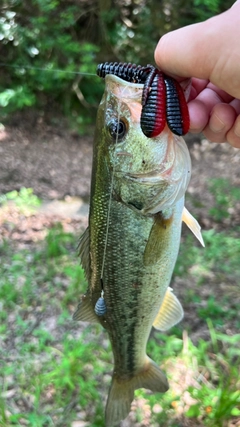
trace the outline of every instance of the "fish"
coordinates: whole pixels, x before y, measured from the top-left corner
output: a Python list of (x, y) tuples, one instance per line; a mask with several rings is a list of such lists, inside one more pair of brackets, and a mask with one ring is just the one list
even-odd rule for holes
[(98, 109), (94, 139), (89, 220), (89, 224), (81, 238), (79, 248), (81, 262), (88, 284), (87, 292), (82, 296), (76, 311), (73, 316), (74, 320), (100, 323), (108, 334), (112, 348), (114, 361), (113, 374), (105, 411), (105, 419), (106, 427), (115, 426), (129, 414), (134, 395), (134, 391), (139, 388), (145, 388), (155, 392), (165, 393), (169, 387), (166, 375), (160, 368), (146, 353), (146, 346), (152, 327), (164, 331), (170, 328), (183, 318), (183, 308), (169, 285), (179, 250), (182, 220), (188, 225), (203, 245), (203, 242), (199, 225), (184, 206), (184, 196), (191, 176), (191, 162), (187, 146), (183, 138), (172, 133), (166, 124), (160, 135), (152, 138), (146, 137), (141, 130), (140, 121), (142, 106), (141, 101), (143, 85), (125, 81), (118, 77), (110, 74), (105, 77), (105, 90)]

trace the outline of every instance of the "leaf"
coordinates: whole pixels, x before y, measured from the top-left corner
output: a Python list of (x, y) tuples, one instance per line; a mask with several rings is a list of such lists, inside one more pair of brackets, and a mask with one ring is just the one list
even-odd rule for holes
[(198, 417), (200, 415), (200, 411), (199, 404), (194, 404), (196, 405), (192, 405), (188, 410), (185, 415), (190, 418), (193, 417)]

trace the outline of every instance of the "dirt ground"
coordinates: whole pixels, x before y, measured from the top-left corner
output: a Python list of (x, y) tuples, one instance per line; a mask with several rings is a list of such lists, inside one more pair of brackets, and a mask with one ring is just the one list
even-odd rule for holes
[[(13, 119), (10, 124), (0, 127), (0, 194), (26, 187), (31, 187), (36, 195), (45, 201), (38, 213), (28, 217), (19, 216), (14, 212), (8, 212), (8, 223), (0, 216), (0, 237), (13, 239), (19, 245), (26, 244), (30, 245), (39, 239), (43, 238), (47, 227), (60, 220), (67, 231), (73, 231), (79, 234), (87, 225), (88, 206), (90, 187), (92, 147), (93, 136), (81, 137), (75, 132), (68, 130), (63, 121), (53, 125), (43, 122), (42, 117), (20, 115)], [(209, 215), (209, 210), (214, 201), (214, 197), (210, 192), (208, 186), (210, 178), (227, 178), (235, 186), (240, 186), (240, 150), (235, 149), (227, 144), (219, 144), (211, 143), (197, 135), (189, 135), (186, 139), (192, 157), (192, 177), (188, 190), (186, 205), (193, 215), (197, 217), (203, 229), (213, 228), (226, 230), (240, 223), (240, 200), (232, 209), (230, 217), (218, 224)], [(196, 317), (195, 307), (187, 306), (185, 310), (185, 324), (191, 324), (193, 333), (192, 339), (204, 338), (207, 332), (202, 327)], [(180, 279), (174, 286), (177, 294), (181, 297), (183, 292), (182, 288), (191, 287), (191, 281), (182, 283)], [(206, 299), (211, 291), (206, 287), (203, 292)]]
[[(0, 195), (13, 190), (18, 190), (22, 187), (31, 187), (36, 195), (45, 200), (66, 199), (79, 197), (85, 202), (89, 202), (93, 134), (94, 128), (90, 132), (90, 136), (81, 137), (74, 131), (70, 131), (62, 120), (58, 119), (57, 123), (53, 125), (46, 123), (41, 116), (29, 113), (17, 115), (12, 119), (10, 124), (0, 127)], [(240, 150), (232, 148), (229, 144), (210, 143), (199, 135), (187, 135), (186, 140), (192, 157), (192, 176), (188, 190), (187, 206), (193, 214), (197, 215), (204, 229), (209, 227), (209, 221), (206, 213), (213, 203), (213, 197), (209, 191), (208, 186), (210, 178), (217, 178), (221, 177), (229, 179), (233, 185), (240, 186)], [(238, 205), (225, 225), (231, 226), (238, 218)], [(191, 200), (199, 200), (198, 207)]]
[[(0, 195), (13, 190), (19, 190), (23, 187), (31, 187), (36, 195), (45, 201), (36, 214), (28, 216), (20, 215), (14, 209), (0, 212), (0, 238), (12, 239), (17, 247), (34, 245), (45, 236), (47, 227), (60, 220), (66, 231), (73, 231), (80, 235), (82, 230), (87, 226), (91, 171), (92, 145), (93, 136), (81, 137), (75, 132), (68, 129), (63, 120), (54, 125), (44, 122), (40, 116), (18, 115), (9, 124), (0, 127)], [(199, 135), (191, 135), (186, 138), (192, 160), (192, 177), (188, 190), (186, 205), (193, 215), (197, 217), (203, 229), (217, 228), (227, 230), (240, 224), (240, 200), (232, 209), (230, 217), (218, 224), (214, 223), (209, 211), (214, 202), (214, 197), (209, 190), (208, 185), (211, 178), (227, 178), (235, 186), (240, 186), (240, 150), (235, 149), (227, 144), (218, 144), (210, 143)], [(195, 303), (183, 304), (185, 315), (182, 325), (183, 330), (191, 327), (191, 340), (196, 343), (199, 338), (209, 338), (206, 322), (201, 321), (197, 315)], [(186, 290), (192, 287), (191, 277), (182, 279), (177, 277), (173, 285), (176, 293), (182, 302)], [(203, 299), (207, 300), (208, 296), (221, 291), (217, 283), (211, 287), (207, 285), (201, 289)], [(121, 425), (128, 427), (132, 425), (131, 415)], [(185, 420), (182, 425), (192, 427), (191, 420)], [(230, 326), (226, 325), (231, 334), (236, 332)], [(185, 227), (184, 233), (188, 232)]]
[[(67, 196), (80, 197), (88, 199), (90, 186), (92, 146), (93, 136), (81, 137), (74, 131), (67, 129), (65, 123), (59, 119), (56, 125), (47, 124), (42, 118), (28, 113), (15, 116), (8, 125), (0, 127), (0, 194), (23, 187), (31, 187), (40, 198), (47, 199), (62, 199)], [(220, 144), (210, 143), (199, 135), (189, 135), (185, 138), (189, 147), (192, 159), (192, 177), (188, 191), (192, 195), (201, 197), (202, 204), (210, 202), (207, 185), (209, 179), (215, 177), (224, 177), (230, 179), (234, 185), (240, 185), (240, 170), (239, 166), (240, 150), (233, 148), (227, 144)]]

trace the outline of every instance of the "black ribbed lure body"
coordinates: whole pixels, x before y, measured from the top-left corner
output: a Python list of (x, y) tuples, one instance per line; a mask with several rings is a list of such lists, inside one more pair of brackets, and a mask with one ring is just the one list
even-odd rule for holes
[(188, 110), (183, 92), (181, 87), (179, 83), (173, 79), (165, 75), (164, 80), (166, 91), (166, 117), (168, 126), (173, 133), (180, 136), (186, 134), (189, 128), (189, 117)]
[(151, 78), (151, 84), (150, 87), (146, 80), (146, 86), (144, 86), (143, 94), (142, 99), (142, 111), (140, 121), (141, 128), (143, 132), (146, 136), (150, 138), (158, 136), (163, 130), (165, 126), (166, 122), (166, 94), (163, 76), (162, 72), (155, 72)]
[(152, 65), (148, 65), (145, 67), (138, 65), (130, 63), (105, 62), (98, 65), (97, 70), (97, 75), (103, 78), (105, 78), (106, 75), (111, 74), (115, 75), (121, 78), (126, 81), (134, 83), (144, 83), (151, 69), (154, 68)]
[(144, 84), (142, 98), (142, 110), (140, 122), (141, 128), (144, 134), (150, 138), (158, 136), (163, 130), (167, 122), (170, 131), (179, 136), (183, 135), (188, 132), (190, 123), (187, 103), (182, 89), (179, 83), (172, 78), (165, 75), (158, 69), (151, 65), (144, 66), (128, 63), (107, 62), (98, 65), (97, 72), (99, 76), (104, 78), (108, 74), (112, 74), (117, 76), (128, 82)]

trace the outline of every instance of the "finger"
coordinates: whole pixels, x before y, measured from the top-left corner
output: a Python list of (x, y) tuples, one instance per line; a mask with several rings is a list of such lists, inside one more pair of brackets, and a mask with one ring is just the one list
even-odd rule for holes
[(235, 109), (231, 105), (222, 103), (220, 104), (216, 104), (212, 109), (209, 121), (207, 125), (203, 131), (204, 135), (212, 142), (227, 142), (227, 134), (229, 130), (233, 127), (235, 120), (237, 116)]
[(233, 97), (222, 90), (209, 83), (206, 88), (201, 91), (196, 98), (197, 100), (202, 102), (208, 110), (209, 111), (211, 111), (216, 104), (223, 103), (228, 103), (233, 100)]
[(197, 93), (198, 94), (204, 90), (205, 88), (209, 84), (209, 80), (205, 79), (192, 78), (192, 85), (196, 91)]
[(215, 105), (219, 103), (221, 100), (215, 92), (208, 88), (205, 88), (192, 102), (191, 100), (188, 104), (190, 120), (190, 132), (195, 133), (202, 132), (204, 128), (208, 125), (210, 115)]
[(191, 80), (191, 89), (189, 99), (189, 101), (195, 99), (201, 91), (203, 91), (206, 86), (208, 85), (209, 81), (205, 79), (201, 79), (193, 78)]
[(207, 86), (207, 88), (211, 90), (215, 95), (216, 93), (216, 98), (218, 101), (228, 103), (234, 99), (234, 97), (223, 90), (216, 86), (210, 82), (209, 83)]
[(232, 101), (234, 98), (223, 90), (219, 88), (207, 80), (205, 79), (199, 79), (193, 78), (192, 80), (191, 78), (192, 84), (192, 85), (190, 97), (191, 100), (195, 98), (197, 98), (202, 101), (205, 102), (211, 101), (213, 105), (218, 102), (224, 102), (228, 103)]
[[(209, 130), (206, 126), (208, 125), (210, 115), (214, 109), (215, 106), (223, 103), (223, 100), (227, 102), (232, 101), (232, 96), (228, 95), (223, 91), (217, 88), (217, 89), (210, 83), (203, 91), (198, 94), (196, 98), (188, 103), (189, 112), (190, 118), (190, 132), (195, 133), (201, 132), (206, 128), (206, 131), (209, 135)], [(232, 118), (231, 126), (235, 120), (236, 114), (234, 114), (234, 108), (230, 106), (229, 112), (226, 118), (226, 132), (231, 128), (228, 125)], [(220, 115), (221, 119), (224, 113), (221, 106), (220, 111)], [(221, 139), (222, 138), (219, 133), (217, 137)], [(229, 104), (225, 104), (227, 109)]]
[(232, 6), (232, 7), (240, 3), (240, 0), (237, 0)]
[(227, 140), (232, 146), (236, 148), (240, 148), (240, 115), (238, 115), (235, 121), (234, 125), (229, 131), (227, 134)]
[(239, 44), (235, 41), (239, 40), (240, 32), (239, 20), (240, 6), (238, 2), (234, 7), (222, 13), (203, 22), (184, 27), (168, 33), (161, 38), (155, 50), (155, 60), (157, 64), (165, 73), (173, 76), (188, 77), (195, 77), (201, 79), (207, 79), (236, 98), (240, 98), (240, 75), (236, 70), (236, 63), (239, 59)]
[(205, 128), (207, 124), (209, 119), (210, 109), (208, 110), (204, 104), (200, 101), (196, 99), (197, 100), (190, 101), (188, 104), (190, 120), (190, 127), (189, 131), (192, 133), (200, 133)]
[(165, 72), (174, 76), (189, 77), (196, 77), (200, 79), (208, 79), (215, 64), (205, 56), (209, 49), (209, 39), (205, 41), (205, 22), (202, 23), (194, 24), (168, 33), (161, 37), (155, 51), (155, 60), (158, 66)]
[(239, 114), (240, 116), (240, 100), (238, 99), (234, 99), (230, 102), (230, 106), (231, 104), (235, 110), (238, 116)]

